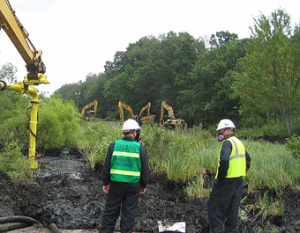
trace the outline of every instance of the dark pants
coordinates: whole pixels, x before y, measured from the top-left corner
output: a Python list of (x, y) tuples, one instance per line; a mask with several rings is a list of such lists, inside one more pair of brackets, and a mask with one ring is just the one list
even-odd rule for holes
[(140, 190), (140, 182), (132, 184), (133, 183), (112, 182), (110, 188), (107, 198), (104, 212), (102, 218), (102, 223), (99, 232), (104, 233), (113, 233), (115, 227), (116, 221), (119, 216), (121, 211), (121, 218), (120, 227), (122, 233), (132, 233), (135, 219), (138, 205), (139, 194)]
[(238, 178), (227, 178), (220, 182), (219, 181), (215, 181), (208, 203), (208, 214), (210, 226), (211, 233), (225, 233), (223, 232), (229, 233), (236, 232), (238, 224), (238, 215), (240, 202), (242, 197), (243, 180), (242, 176)]

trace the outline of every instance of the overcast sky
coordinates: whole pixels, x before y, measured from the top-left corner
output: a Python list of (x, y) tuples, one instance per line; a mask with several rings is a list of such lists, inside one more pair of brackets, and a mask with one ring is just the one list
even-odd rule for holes
[[(144, 36), (158, 36), (172, 31), (176, 33), (187, 32), (195, 38), (207, 38), (219, 31), (227, 31), (238, 34), (240, 39), (250, 37), (250, 31), (249, 26), (253, 26), (254, 22), (253, 18), (257, 18), (261, 14), (268, 16), (277, 9), (284, 9), (292, 18), (292, 25), (299, 24), (300, 16), (300, 0), (216, 0), (212, 1), (196, 0), (9, 0), (19, 19), (29, 34), (29, 38), (37, 49), (43, 51), (42, 58), (47, 68), (46, 75), (50, 85), (42, 84), (36, 88), (40, 91), (46, 91), (51, 94), (65, 84), (76, 83), (81, 80), (85, 81), (86, 75), (90, 73), (99, 73), (104, 72), (105, 61), (113, 61), (116, 51), (125, 51), (130, 43), (134, 43)], [(27, 73), (24, 61), (4, 31), (0, 30), (0, 67), (9, 62), (18, 68), (17, 81), (22, 81)]]

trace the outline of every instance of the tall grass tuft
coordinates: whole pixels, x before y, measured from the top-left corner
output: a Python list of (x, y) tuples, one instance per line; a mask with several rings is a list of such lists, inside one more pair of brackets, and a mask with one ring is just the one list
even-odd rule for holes
[(293, 157), (291, 153), (287, 150), (286, 146), (277, 144), (272, 144), (268, 142), (255, 142), (246, 140), (244, 143), (248, 152), (249, 152), (252, 159), (251, 167), (246, 176), (245, 180), (248, 184), (248, 192), (254, 192), (258, 189), (263, 189), (267, 188), (279, 192), (287, 188), (294, 189), (299, 184), (300, 178), (300, 174), (297, 160)]
[(77, 141), (76, 146), (83, 155), (89, 160), (92, 167), (94, 167), (97, 161), (103, 162), (106, 156), (107, 150), (110, 144), (117, 139), (122, 138), (122, 133), (121, 128), (119, 123), (106, 125), (100, 122), (96, 123), (87, 123), (82, 121), (80, 130), (77, 136)]
[[(193, 129), (185, 130), (176, 127), (175, 131), (165, 130), (163, 126), (156, 125), (154, 126), (143, 126), (143, 143), (147, 149), (148, 153), (150, 167), (152, 171), (162, 174), (166, 174), (170, 180), (177, 181), (186, 181), (202, 173), (204, 163), (212, 165), (212, 159), (211, 154), (208, 158), (208, 162), (205, 162), (203, 155), (205, 154), (205, 150), (214, 144), (213, 139), (209, 132), (203, 130), (199, 127), (194, 127)], [(212, 153), (210, 149), (208, 153)]]
[(186, 193), (188, 197), (189, 197), (192, 199), (198, 198), (200, 199), (204, 198), (208, 198), (210, 194), (211, 190), (210, 188), (208, 189), (206, 189), (202, 186), (204, 186), (204, 182), (203, 175), (201, 174), (199, 174), (196, 179), (190, 182), (189, 183), (185, 190)]

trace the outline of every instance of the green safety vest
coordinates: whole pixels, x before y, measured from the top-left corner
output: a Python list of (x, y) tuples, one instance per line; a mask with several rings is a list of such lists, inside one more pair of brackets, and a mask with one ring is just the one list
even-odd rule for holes
[[(246, 175), (246, 152), (245, 148), (243, 144), (238, 138), (234, 137), (229, 137), (231, 138), (225, 139), (223, 143), (227, 140), (231, 142), (232, 146), (232, 151), (230, 155), (229, 162), (229, 169), (228, 169), (226, 178), (234, 178), (244, 176)], [(218, 167), (219, 169), (220, 164), (220, 161), (221, 149), (218, 156)], [(218, 168), (216, 174), (215, 179), (217, 179), (218, 175)]]
[(117, 140), (115, 142), (111, 162), (110, 178), (112, 181), (132, 183), (137, 183), (140, 179), (141, 168), (140, 151), (140, 143), (135, 141)]

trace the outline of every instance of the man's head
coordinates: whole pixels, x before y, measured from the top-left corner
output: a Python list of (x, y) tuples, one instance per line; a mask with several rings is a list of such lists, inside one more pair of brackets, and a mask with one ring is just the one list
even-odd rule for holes
[(227, 119), (222, 119), (219, 123), (217, 129), (215, 130), (219, 132), (218, 140), (221, 141), (222, 141), (226, 138), (227, 138), (232, 135), (235, 128), (235, 126), (233, 122), (231, 120)]
[(125, 121), (122, 128), (124, 135), (128, 135), (134, 138), (134, 139), (138, 139), (139, 137), (140, 131), (140, 127), (137, 121), (133, 119), (129, 119)]

